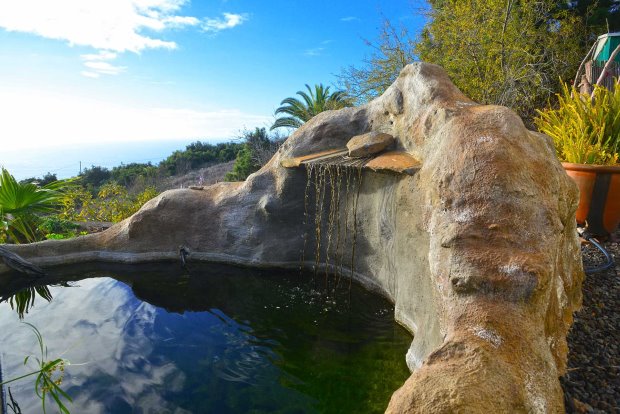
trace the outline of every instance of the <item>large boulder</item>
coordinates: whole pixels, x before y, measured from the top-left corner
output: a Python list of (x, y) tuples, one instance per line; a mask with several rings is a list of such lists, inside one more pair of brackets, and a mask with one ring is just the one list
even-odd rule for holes
[[(394, 300), (396, 318), (415, 336), (406, 358), (413, 373), (401, 389), (394, 394), (387, 410), (394, 413), (503, 412), (563, 412), (562, 392), (558, 378), (565, 372), (567, 351), (566, 335), (572, 321), (572, 313), (580, 306), (583, 275), (574, 217), (578, 192), (557, 161), (550, 138), (527, 130), (518, 116), (505, 107), (479, 105), (462, 94), (439, 66), (421, 63), (406, 66), (392, 86), (380, 97), (363, 106), (321, 113), (296, 131), (267, 165), (242, 183), (222, 183), (200, 190), (167, 191), (149, 202), (132, 217), (101, 233), (68, 240), (7, 247), (41, 266), (71, 262), (98, 260), (137, 262), (166, 259), (177, 260), (180, 246), (185, 247), (191, 259), (262, 266), (299, 266), (302, 252), (316, 252), (324, 258), (329, 257), (329, 230), (313, 238), (315, 224), (329, 227), (335, 216), (338, 221), (344, 213), (317, 215), (321, 211), (307, 208), (316, 203), (317, 175), (309, 185), (304, 168), (282, 168), (281, 160), (344, 147), (351, 137), (375, 131), (393, 135), (397, 148), (421, 161), (421, 169), (412, 176), (380, 174), (365, 169), (355, 174), (361, 183), (355, 192), (356, 213), (337, 227), (356, 234), (355, 252), (344, 260), (345, 273)], [(327, 171), (330, 183), (345, 192), (337, 174)], [(15, 283), (15, 276), (0, 272), (0, 285)], [(309, 268), (315, 264), (314, 258), (306, 257), (304, 262)], [(323, 259), (324, 266), (336, 269), (333, 261)]]

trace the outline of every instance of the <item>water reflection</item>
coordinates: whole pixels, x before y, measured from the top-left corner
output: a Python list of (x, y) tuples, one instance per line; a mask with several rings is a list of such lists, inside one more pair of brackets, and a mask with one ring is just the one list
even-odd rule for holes
[[(386, 302), (355, 286), (348, 304), (348, 291), (337, 298), (326, 297), (324, 292), (313, 290), (309, 279), (274, 271), (263, 272), (212, 266), (193, 270), (192, 276), (182, 274), (174, 267), (144, 268), (137, 274), (122, 267), (102, 271), (123, 281), (102, 277), (81, 280), (74, 288), (50, 287), (54, 299), (49, 304), (38, 300), (25, 319), (37, 326), (45, 339), (51, 356), (61, 356), (80, 366), (71, 366), (65, 379), (65, 389), (74, 399), (73, 412), (104, 413), (153, 412), (196, 413), (259, 412), (383, 412), (391, 394), (408, 375), (403, 358), (411, 339), (392, 319), (393, 309)], [(6, 377), (22, 372), (23, 356), (36, 351), (34, 340), (27, 330), (20, 328), (18, 315), (5, 303), (0, 305), (0, 336)], [(32, 392), (32, 384), (27, 383), (11, 388), (24, 412), (39, 412), (40, 406)], [(76, 271), (75, 280), (85, 273)]]
[(8, 297), (8, 299), (0, 298), (0, 301), (6, 300), (12, 309), (16, 311), (20, 319), (23, 319), (25, 314), (34, 306), (35, 298), (39, 296), (49, 302), (52, 300), (52, 296), (47, 286), (35, 286), (33, 287), (28, 287)]

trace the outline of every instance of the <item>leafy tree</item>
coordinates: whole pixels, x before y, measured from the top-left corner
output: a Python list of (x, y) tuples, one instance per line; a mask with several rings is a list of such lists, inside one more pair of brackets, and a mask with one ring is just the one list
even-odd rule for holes
[(559, 8), (569, 10), (581, 17), (588, 27), (588, 32), (593, 35), (599, 35), (605, 33), (609, 30), (611, 32), (620, 31), (620, 0), (571, 0), (573, 1), (559, 2)]
[(558, 78), (571, 79), (583, 55), (583, 40), (584, 28), (579, 19), (566, 11), (556, 11), (556, 0), (531, 1), (503, 0), (473, 0), (465, 2), (452, 1), (448, 4), (432, 11), (432, 20), (424, 30), (415, 50), (422, 60), (438, 63), (446, 69), (460, 89), (473, 99), (481, 103), (505, 105), (514, 109), (527, 119), (533, 116), (536, 107), (542, 107), (559, 87)]
[(351, 106), (351, 102), (344, 91), (336, 91), (330, 94), (330, 87), (325, 87), (321, 84), (315, 85), (313, 91), (308, 84), (305, 85), (308, 93), (299, 90), (296, 94), (301, 96), (302, 100), (292, 97), (285, 98), (281, 103), (280, 107), (275, 110), (276, 115), (283, 114), (288, 115), (276, 119), (271, 130), (281, 127), (298, 128), (313, 117), (319, 113), (329, 110), (339, 109), (344, 107)]
[(356, 104), (360, 105), (373, 99), (382, 94), (396, 79), (401, 70), (408, 64), (416, 60), (415, 50), (415, 42), (410, 36), (406, 28), (397, 29), (386, 19), (379, 35), (379, 40), (376, 44), (366, 40), (366, 44), (373, 49), (372, 55), (364, 60), (364, 65), (360, 67), (350, 66), (344, 69), (339, 77), (343, 88)]
[(505, 105), (514, 108), (526, 121), (535, 116), (535, 107), (543, 107), (560, 87), (559, 79), (567, 80), (573, 77), (579, 63), (590, 45), (586, 18), (573, 9), (556, 0), (521, 1), (517, 0), (430, 0), (426, 25), (416, 39), (412, 38), (405, 29), (397, 30), (387, 21), (377, 44), (372, 44), (375, 52), (362, 68), (350, 68), (343, 71), (341, 81), (347, 91), (362, 101), (383, 93), (406, 63), (417, 59), (438, 64), (444, 67), (454, 82), (464, 93), (480, 103)]
[(80, 175), (81, 180), (82, 184), (86, 186), (90, 190), (94, 193), (96, 193), (100, 187), (108, 181), (111, 177), (111, 172), (107, 168), (93, 165), (89, 168), (85, 168)]
[(40, 178), (34, 177), (28, 178), (20, 181), (20, 184), (32, 183), (37, 184), (40, 186), (44, 186), (58, 180), (56, 174), (53, 174), (49, 172), (47, 172), (44, 176)]

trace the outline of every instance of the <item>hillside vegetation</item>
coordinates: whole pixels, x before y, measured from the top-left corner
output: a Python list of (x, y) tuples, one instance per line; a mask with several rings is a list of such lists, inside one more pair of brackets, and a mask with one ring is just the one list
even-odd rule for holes
[[(32, 177), (18, 182), (4, 169), (4, 178), (0, 184), (0, 243), (21, 243), (47, 239), (61, 239), (83, 234), (94, 229), (100, 230), (133, 214), (146, 202), (167, 189), (209, 185), (223, 180), (236, 181), (244, 180), (248, 175), (257, 170), (271, 158), (283, 140), (279, 134), (269, 135), (264, 128), (257, 128), (253, 131), (244, 131), (237, 141), (214, 144), (196, 141), (186, 146), (184, 150), (176, 151), (156, 165), (149, 163), (136, 163), (122, 164), (111, 169), (94, 165), (84, 169), (79, 175), (68, 180), (57, 180), (56, 174), (48, 173), (41, 177)], [(29, 207), (30, 201), (37, 203)]]

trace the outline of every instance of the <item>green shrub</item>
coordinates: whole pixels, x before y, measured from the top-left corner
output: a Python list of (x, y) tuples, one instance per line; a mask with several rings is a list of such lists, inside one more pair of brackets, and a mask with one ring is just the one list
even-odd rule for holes
[(38, 227), (39, 230), (46, 235), (47, 238), (51, 238), (48, 236), (51, 234), (71, 234), (75, 235), (76, 232), (80, 227), (71, 221), (64, 219), (59, 216), (44, 217)]
[(224, 179), (227, 181), (243, 181), (251, 174), (261, 168), (264, 164), (268, 162), (278, 149), (280, 145), (284, 142), (285, 138), (277, 133), (269, 136), (265, 128), (255, 128), (255, 131), (245, 130), (240, 138), (246, 143), (237, 154), (232, 172), (227, 173)]
[(119, 166), (112, 168), (110, 176), (110, 180), (121, 184), (128, 188), (140, 177), (146, 178), (155, 178), (158, 174), (158, 168), (154, 166), (150, 163), (131, 163), (126, 165), (122, 164)]
[(185, 151), (176, 151), (164, 160), (160, 162), (159, 167), (171, 175), (183, 174), (192, 169), (199, 168), (209, 163), (219, 163), (231, 161), (235, 159), (236, 155), (242, 148), (244, 144), (231, 142), (226, 143), (210, 144), (197, 141), (186, 146)]
[(241, 151), (238, 152), (232, 171), (227, 173), (225, 176), (225, 181), (242, 181), (246, 179), (250, 174), (258, 170), (261, 167), (257, 165), (252, 161), (252, 153), (250, 149), (249, 145), (246, 144)]
[(573, 163), (608, 165), (618, 164), (620, 149), (620, 87), (616, 87), (613, 92), (599, 86), (595, 87), (593, 98), (587, 95), (580, 94), (576, 89), (570, 88), (564, 83), (562, 92), (558, 94), (559, 104), (557, 109), (548, 109), (538, 112), (539, 116), (534, 120), (540, 131), (550, 136), (554, 141), (557, 153), (561, 161)]
[(127, 218), (139, 210), (143, 204), (158, 194), (154, 187), (148, 187), (143, 191), (134, 196), (130, 195), (125, 187), (115, 182), (111, 182), (102, 186), (97, 194), (97, 197), (93, 197), (88, 190), (82, 187), (67, 193), (63, 201), (63, 208), (60, 217), (66, 220), (79, 221), (95, 221), (118, 222)]

